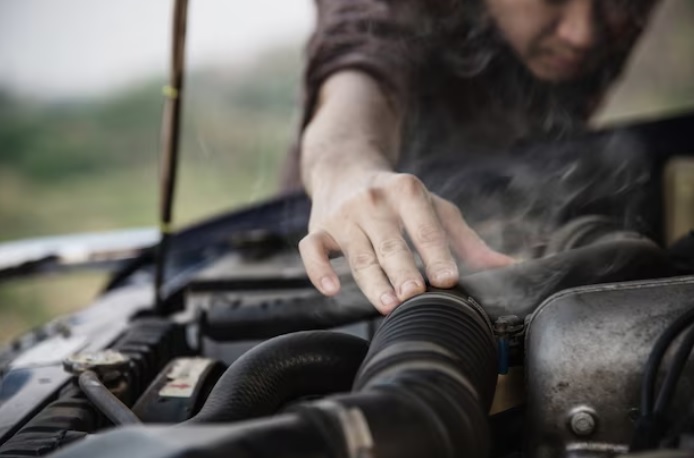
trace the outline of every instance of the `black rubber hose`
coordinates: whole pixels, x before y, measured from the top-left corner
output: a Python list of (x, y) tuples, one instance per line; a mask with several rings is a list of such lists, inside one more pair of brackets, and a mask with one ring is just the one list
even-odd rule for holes
[(340, 442), (326, 441), (327, 436), (311, 420), (295, 414), (273, 416), (259, 421), (240, 422), (234, 424), (201, 426), (183, 424), (172, 427), (148, 424), (112, 429), (60, 450), (50, 457), (63, 458), (150, 458), (197, 457), (270, 458), (290, 457), (295, 458), (346, 458), (339, 452), (344, 445)]
[(664, 416), (668, 410), (677, 386), (683, 371), (688, 361), (694, 347), (694, 327), (690, 327), (686, 332), (682, 342), (676, 352), (671, 363), (665, 379), (662, 385), (655, 403), (654, 412), (659, 416)]
[(488, 415), (497, 379), (497, 363), (496, 346), (490, 323), (480, 306), (462, 293), (429, 292), (405, 302), (386, 318), (374, 337), (366, 357), (365, 341), (347, 335), (325, 332), (305, 332), (274, 338), (250, 351), (232, 365), (216, 385), (201, 412), (186, 423), (227, 422), (273, 414), (289, 402), (305, 395), (346, 391), (354, 379), (353, 393), (334, 396), (318, 402), (298, 405), (295, 412), (322, 430), (327, 442), (350, 450), (347, 456), (356, 456), (360, 437), (373, 456), (406, 458), (411, 457), (487, 457), (490, 450)]
[(355, 285), (345, 285), (338, 298), (315, 296), (270, 304), (266, 307), (235, 307), (213, 306), (200, 317), (201, 334), (216, 341), (224, 341), (250, 339), (264, 339), (299, 331), (329, 329), (379, 317), (378, 312), (358, 290)]
[(367, 341), (344, 333), (321, 331), (307, 331), (277, 337), (258, 345), (243, 355), (229, 367), (216, 384), (199, 413), (185, 423), (214, 423), (229, 422), (275, 414), (281, 408), (290, 402), (306, 396), (323, 395), (349, 390), (359, 367), (368, 349)]
[(573, 219), (551, 234), (547, 243), (542, 252), (543, 256), (548, 256), (599, 243), (609, 243), (617, 241), (630, 240), (646, 240), (645, 236), (635, 232), (624, 229), (620, 221), (605, 215), (584, 215)]
[[(419, 411), (418, 417), (427, 424), (430, 431), (438, 431), (438, 438), (427, 444), (423, 439), (424, 429), (417, 438), (429, 450), (429, 454), (415, 455), (403, 448), (393, 452), (375, 453), (376, 456), (448, 456), (487, 457), (490, 450), (488, 415), (497, 382), (497, 362), (496, 345), (488, 319), (480, 307), (465, 295), (448, 292), (429, 292), (407, 301), (388, 316), (374, 337), (369, 352), (355, 381), (355, 391), (394, 395), (399, 401), (400, 409), (414, 408)], [(396, 439), (399, 428), (406, 427), (392, 410), (373, 414), (381, 417), (381, 430), (371, 426), (376, 445), (395, 447), (386, 438)], [(380, 424), (369, 417), (369, 425)]]
[[(496, 382), (496, 350), (490, 324), (477, 305), (465, 296), (438, 292), (424, 294), (401, 305), (384, 322), (378, 331), (356, 379), (353, 392), (295, 405), (290, 413), (263, 419), (208, 427), (202, 430), (187, 423), (171, 428), (147, 426), (117, 430), (66, 450), (64, 457), (117, 456), (107, 444), (119, 443), (118, 456), (232, 456), (240, 458), (286, 458), (300, 456), (310, 458), (356, 458), (368, 456), (383, 458), (484, 458), (489, 456), (490, 446), (488, 412)], [(251, 416), (265, 409), (271, 414), (288, 400), (307, 393), (306, 386), (312, 383), (335, 389), (338, 383), (349, 383), (353, 378), (347, 373), (355, 370), (365, 351), (365, 343), (359, 339), (345, 335), (311, 332), (277, 338), (257, 347), (233, 364), (213, 392), (197, 419), (207, 416), (214, 421), (230, 421), (244, 408)], [(344, 368), (344, 376), (339, 377), (327, 367)], [(288, 382), (299, 389), (289, 393), (282, 387)], [(350, 365), (344, 362), (345, 351), (353, 352)], [(276, 378), (276, 374), (288, 375), (287, 381)], [(335, 379), (327, 382), (320, 380), (324, 375)]]
[(640, 416), (636, 424), (630, 447), (631, 452), (647, 450), (656, 447), (659, 440), (664, 434), (664, 420), (659, 416), (660, 412), (655, 411), (655, 402), (656, 382), (658, 371), (667, 351), (678, 336), (686, 329), (694, 323), (694, 308), (689, 310), (679, 317), (659, 336), (650, 353), (644, 371), (641, 388), (640, 407)]
[(658, 338), (650, 354), (645, 367), (644, 372), (641, 389), (641, 416), (647, 416), (653, 413), (654, 409), (655, 388), (657, 375), (662, 361), (667, 351), (678, 336), (688, 327), (694, 324), (694, 307), (676, 319)]
[(472, 303), (470, 298), (453, 291), (437, 291), (426, 293), (409, 300), (386, 318), (374, 337), (366, 357), (355, 381), (355, 390), (369, 386), (379, 379), (379, 373), (399, 367), (399, 362), (424, 359), (434, 361), (445, 361), (454, 365), (455, 369), (469, 378), (471, 383), (479, 393), (486, 408), (491, 406), (495, 385), (497, 376), (496, 365), (496, 345), (490, 324), (479, 305)]

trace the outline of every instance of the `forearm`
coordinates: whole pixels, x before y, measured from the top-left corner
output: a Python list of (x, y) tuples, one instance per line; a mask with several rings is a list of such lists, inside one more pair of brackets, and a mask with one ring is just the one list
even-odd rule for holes
[(304, 131), (301, 147), (301, 177), (306, 190), (311, 196), (316, 189), (344, 179), (357, 176), (365, 172), (392, 170), (399, 156), (400, 129), (402, 118), (402, 108), (387, 97), (376, 81), (365, 73), (350, 70), (336, 73), (323, 83), (314, 115)]

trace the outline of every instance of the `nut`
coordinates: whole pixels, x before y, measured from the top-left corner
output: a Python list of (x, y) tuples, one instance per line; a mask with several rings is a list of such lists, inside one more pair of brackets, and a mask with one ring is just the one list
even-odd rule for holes
[(595, 429), (596, 425), (596, 420), (594, 416), (590, 412), (582, 410), (575, 413), (571, 416), (570, 423), (571, 428), (574, 434), (581, 436), (587, 436), (593, 433)]

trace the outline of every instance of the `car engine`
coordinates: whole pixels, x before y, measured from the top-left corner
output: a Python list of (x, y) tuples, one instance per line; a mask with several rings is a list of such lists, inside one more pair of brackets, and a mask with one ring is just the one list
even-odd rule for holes
[[(519, 168), (534, 164), (542, 177), (598, 175), (593, 164), (584, 170), (565, 158), (554, 163), (568, 169), (548, 170), (546, 156), (530, 154), (490, 165), (497, 177), (478, 172), (460, 180), (455, 190), (478, 206), (462, 210), (471, 224), (483, 234), (487, 214), (510, 218), (502, 229), (520, 222), (544, 235), (517, 263), (500, 269), (462, 273), (454, 290), (430, 290), (401, 304), (388, 317), (379, 316), (353, 282), (342, 260), (333, 260), (343, 285), (339, 294), (330, 298), (319, 295), (307, 278), (295, 245), (306, 229), (310, 203), (303, 194), (285, 196), (195, 225), (173, 236), (160, 304), (153, 300), (155, 246), (119, 270), (92, 306), (21, 336), (0, 352), (0, 457), (264, 457), (435, 458), (464, 457), (669, 458), (694, 456), (694, 368), (690, 356), (694, 343), (694, 233), (665, 249), (655, 231), (641, 231), (631, 222), (652, 211), (657, 221), (658, 193), (640, 201), (645, 213), (623, 203), (633, 201), (634, 189), (628, 186), (597, 186), (607, 198), (583, 194), (569, 205), (542, 204), (558, 211), (542, 214), (517, 196), (540, 194), (565, 196), (567, 180), (556, 180), (563, 192), (548, 193), (549, 185), (529, 178), (513, 182)], [(641, 126), (633, 136), (651, 156), (650, 171), (663, 166), (665, 154), (691, 144), (692, 116)], [(569, 156), (582, 158), (587, 150), (605, 157), (592, 136), (564, 149)], [(527, 224), (533, 215), (552, 225)], [(469, 193), (484, 188), (489, 195)], [(512, 249), (518, 238), (503, 248)]]
[[(693, 321), (694, 276), (687, 276), (668, 253), (637, 233), (615, 231), (593, 216), (571, 224), (592, 236), (564, 237), (563, 248), (553, 254), (500, 269), (462, 276), (457, 290), (431, 290), (404, 303), (385, 319), (378, 316), (353, 284), (333, 299), (319, 296), (305, 278), (297, 254), (289, 248), (262, 254), (250, 248), (269, 243), (261, 237), (204, 268), (177, 296), (178, 311), (164, 318), (143, 307), (152, 289), (134, 283), (106, 293), (99, 304), (74, 317), (69, 329), (45, 329), (44, 343), (50, 342), (53, 355), (38, 352), (15, 359), (3, 375), (1, 398), (7, 410), (24, 388), (40, 397), (40, 387), (59, 381), (63, 386), (21, 428), (4, 428), (0, 456), (130, 456), (134, 457), (219, 456), (451, 457), (466, 456), (610, 457), (657, 450), (663, 458), (694, 455), (694, 367), (688, 362), (694, 334), (688, 327)], [(96, 332), (108, 343), (97, 351), (75, 343)], [(96, 329), (88, 314), (100, 315)]]

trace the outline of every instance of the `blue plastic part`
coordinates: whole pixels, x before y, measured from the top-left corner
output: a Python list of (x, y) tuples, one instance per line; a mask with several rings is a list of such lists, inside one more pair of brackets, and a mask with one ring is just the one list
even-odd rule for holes
[(507, 338), (498, 338), (498, 373), (504, 375), (508, 373), (509, 367), (509, 343)]

